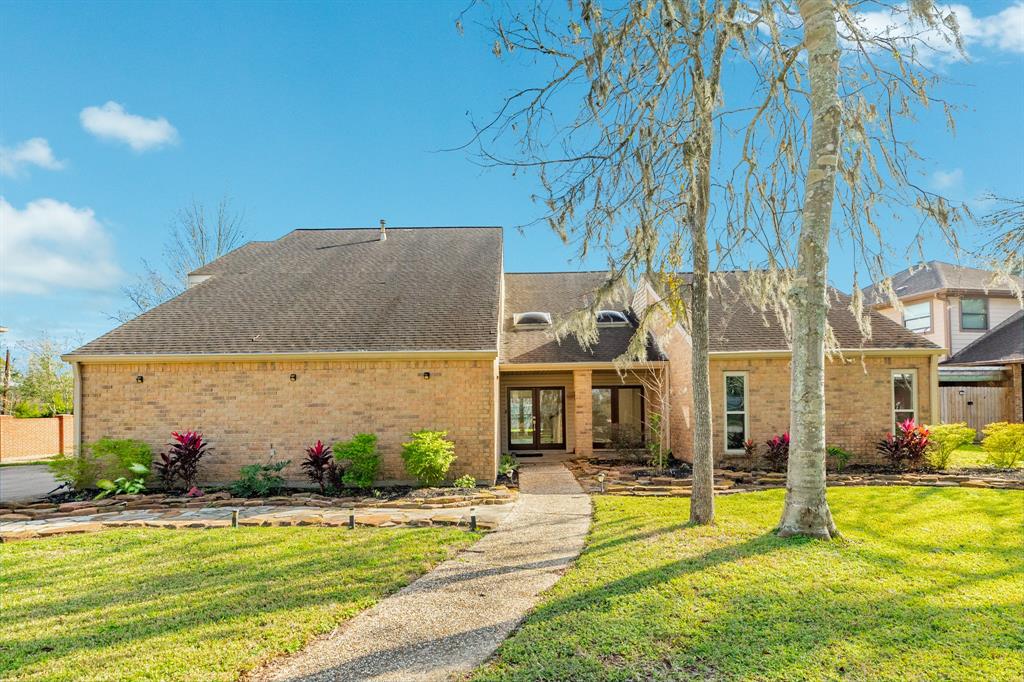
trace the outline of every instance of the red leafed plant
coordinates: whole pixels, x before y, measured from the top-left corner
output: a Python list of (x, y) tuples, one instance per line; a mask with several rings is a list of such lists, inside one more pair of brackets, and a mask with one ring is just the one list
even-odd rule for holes
[(892, 468), (898, 470), (907, 467), (915, 468), (921, 464), (924, 459), (925, 453), (930, 443), (929, 436), (929, 431), (925, 426), (916, 424), (913, 419), (907, 419), (898, 425), (897, 433), (887, 433), (886, 438), (876, 444), (876, 451), (887, 459)]
[(156, 472), (165, 488), (171, 488), (177, 479), (181, 480), (185, 489), (195, 488), (195, 479), (198, 472), (199, 462), (207, 450), (208, 444), (204, 442), (202, 433), (194, 431), (187, 431), (182, 433), (172, 432), (172, 437), (175, 442), (170, 444), (167, 452), (160, 455), (160, 460), (155, 466)]
[(310, 479), (319, 486), (321, 494), (325, 494), (325, 487), (329, 480), (330, 471), (333, 464), (333, 455), (331, 449), (318, 440), (314, 446), (306, 448), (306, 458), (300, 465)]
[(779, 436), (775, 436), (766, 442), (767, 449), (764, 455), (774, 470), (780, 471), (785, 470), (788, 460), (790, 445), (790, 436), (787, 431)]

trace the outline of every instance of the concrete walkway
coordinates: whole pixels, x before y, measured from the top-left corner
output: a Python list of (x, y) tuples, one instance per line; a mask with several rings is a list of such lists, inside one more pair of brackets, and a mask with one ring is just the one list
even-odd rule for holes
[(592, 514), (589, 499), (563, 464), (525, 464), (521, 472), (519, 500), (503, 524), (468, 550), (442, 564), (407, 587), (344, 624), (334, 634), (316, 641), (304, 650), (251, 676), (261, 682), (332, 682), (354, 680), (418, 682), (458, 679), (486, 661), (536, 604), (541, 592), (551, 587), (582, 550)]
[(50, 472), (49, 468), (45, 465), (23, 465), (19, 466), (0, 467), (0, 502), (33, 501), (42, 497), (60, 485)]

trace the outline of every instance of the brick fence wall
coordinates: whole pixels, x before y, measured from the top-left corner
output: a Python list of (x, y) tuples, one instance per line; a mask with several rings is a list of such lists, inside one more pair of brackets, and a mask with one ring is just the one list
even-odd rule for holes
[(50, 418), (18, 418), (8, 415), (0, 415), (0, 462), (25, 461), (44, 458), (58, 454), (70, 454), (73, 449), (73, 415), (60, 415)]
[(401, 445), (415, 429), (444, 429), (455, 443), (457, 460), (449, 472), (454, 477), (467, 473), (482, 481), (492, 482), (496, 474), (495, 409), (496, 366), (493, 360), (438, 360), (234, 362), (123, 364), (83, 364), (81, 368), (81, 415), (83, 444), (103, 437), (139, 439), (151, 445), (154, 455), (165, 450), (172, 431), (192, 429), (202, 431), (213, 448), (201, 464), (200, 479), (208, 483), (237, 480), (241, 465), (268, 460), (272, 444), (278, 458), (293, 461), (282, 474), (296, 483), (306, 480), (299, 466), (305, 448), (321, 438), (326, 444), (364, 432), (377, 434), (382, 481), (407, 481), (401, 456)]

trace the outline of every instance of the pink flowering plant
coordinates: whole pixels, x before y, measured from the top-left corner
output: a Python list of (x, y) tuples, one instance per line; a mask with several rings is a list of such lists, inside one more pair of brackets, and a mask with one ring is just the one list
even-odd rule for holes
[(887, 433), (886, 438), (876, 444), (876, 451), (888, 461), (892, 469), (897, 470), (919, 467), (924, 460), (926, 452), (930, 444), (930, 431), (923, 425), (919, 425), (911, 418), (899, 423), (896, 433)]
[(767, 447), (765, 456), (773, 470), (780, 471), (785, 470), (788, 460), (790, 445), (790, 436), (787, 431), (782, 434), (774, 437), (765, 442)]
[(155, 466), (156, 472), (165, 489), (171, 489), (176, 481), (180, 480), (184, 489), (189, 490), (195, 487), (195, 481), (198, 471), (200, 461), (207, 451), (208, 443), (204, 442), (203, 435), (196, 431), (186, 431), (181, 433), (177, 432), (172, 432), (173, 443), (169, 444), (168, 451), (160, 454), (160, 459)]

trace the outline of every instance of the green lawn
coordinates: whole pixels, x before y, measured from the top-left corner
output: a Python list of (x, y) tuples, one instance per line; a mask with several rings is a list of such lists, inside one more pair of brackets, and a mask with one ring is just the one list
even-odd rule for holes
[(235, 680), (243, 672), (276, 655), (297, 650), (312, 637), (325, 632), (398, 589), (478, 536), (455, 529), (409, 529), (397, 530), (302, 527), (199, 530), (122, 530), (0, 544), (0, 679), (5, 681), (178, 680), (200, 681)]
[[(988, 463), (986, 453), (980, 445), (968, 445), (955, 450), (951, 458), (948, 469), (973, 468), (989, 467), (992, 466)], [(1024, 467), (1024, 460), (1018, 462), (1017, 467)]]
[(718, 497), (716, 527), (687, 528), (688, 500), (596, 496), (596, 520), (585, 553), (501, 650), (496, 661), (476, 673), (476, 680), (1009, 680), (1024, 680), (1024, 493), (1017, 491), (905, 487), (877, 488), (835, 488), (828, 495), (844, 541), (779, 540), (771, 533), (781, 510), (783, 490)]

